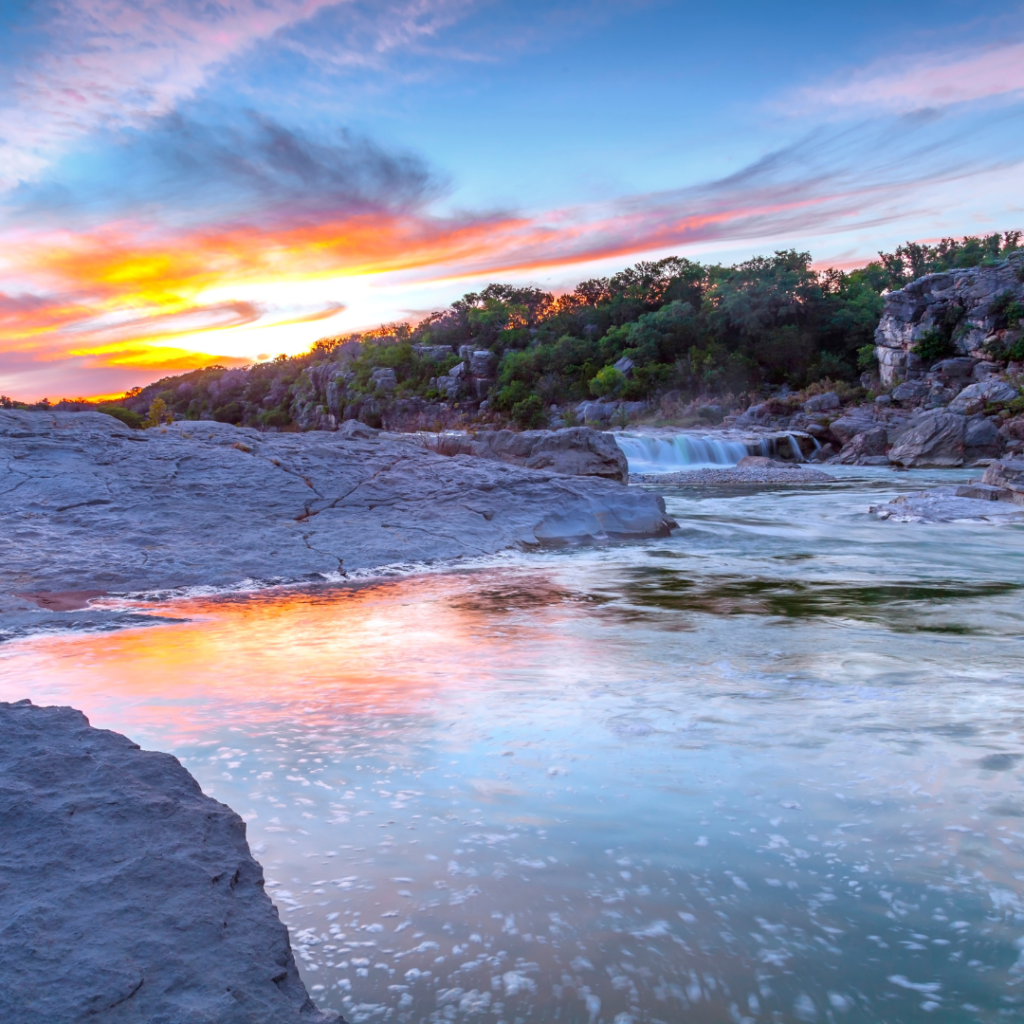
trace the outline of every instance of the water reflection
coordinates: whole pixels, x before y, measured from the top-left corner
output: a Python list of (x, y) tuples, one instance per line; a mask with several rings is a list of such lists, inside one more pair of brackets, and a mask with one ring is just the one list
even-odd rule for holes
[(174, 750), (208, 791), (243, 813), (315, 998), (357, 1020), (636, 1022), (1010, 1020), (1024, 1015), (1024, 802), (1020, 699), (1024, 672), (1018, 589), (1024, 584), (1020, 528), (964, 525), (918, 529), (871, 521), (862, 514), (878, 482), (851, 480), (843, 491), (676, 500), (669, 509), (686, 527), (666, 542), (503, 559), (490, 568), (328, 590), (277, 592), (174, 604), (186, 624), (16, 645), (0, 651), (0, 697), (71, 703), (150, 747)]

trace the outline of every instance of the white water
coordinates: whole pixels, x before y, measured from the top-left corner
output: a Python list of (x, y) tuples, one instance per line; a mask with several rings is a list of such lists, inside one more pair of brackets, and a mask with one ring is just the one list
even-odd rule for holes
[[(743, 441), (730, 441), (717, 437), (682, 434), (671, 437), (618, 433), (615, 439), (627, 457), (630, 473), (649, 473), (670, 472), (687, 469), (733, 466), (751, 452)], [(766, 439), (761, 441), (762, 454), (768, 455), (770, 442)]]

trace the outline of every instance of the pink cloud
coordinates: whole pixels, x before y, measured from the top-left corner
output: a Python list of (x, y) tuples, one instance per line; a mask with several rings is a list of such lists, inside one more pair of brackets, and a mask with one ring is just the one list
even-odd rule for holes
[(786, 105), (792, 112), (803, 113), (832, 109), (866, 108), (897, 113), (975, 101), (1017, 93), (1024, 90), (1024, 43), (1017, 42), (970, 51), (920, 55), (912, 58), (894, 57), (876, 63), (846, 77), (799, 90)]

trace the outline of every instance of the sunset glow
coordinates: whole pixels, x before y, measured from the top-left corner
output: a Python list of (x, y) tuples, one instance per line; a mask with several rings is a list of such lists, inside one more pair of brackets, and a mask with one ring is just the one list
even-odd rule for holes
[[(550, 33), (541, 43), (519, 14), (491, 12), (483, 35), (475, 4), (391, 4), (373, 14), (320, 0), (244, 3), (206, 15), (154, 0), (128, 12), (112, 0), (77, 7), (51, 22), (16, 4), (7, 28), (34, 41), (5, 64), (21, 84), (5, 102), (4, 175), (0, 180), (0, 391), (25, 399), (106, 393), (213, 362), (237, 366), (280, 352), (299, 353), (317, 338), (416, 318), (493, 279), (538, 284), (555, 292), (635, 260), (674, 253), (730, 260), (786, 246), (810, 249), (819, 265), (853, 266), (868, 260), (881, 243), (1003, 226), (1019, 214), (1020, 108), (1019, 42), (1006, 38), (1006, 21), (972, 25), (970, 39), (950, 19), (895, 65), (878, 37), (872, 59), (835, 49), (831, 71), (774, 73), (773, 87), (739, 77), (713, 100), (690, 103), (684, 97), (704, 84), (652, 41), (647, 22), (678, 17), (669, 5), (638, 12), (614, 4), (584, 32), (549, 11), (535, 13)], [(678, 93), (658, 122), (629, 116), (631, 90), (602, 79), (588, 54), (641, 55)], [(511, 67), (539, 74), (548, 91), (519, 88), (515, 96), (534, 133), (509, 150), (508, 133), (486, 115)], [(462, 83), (467, 136), (425, 106), (454, 82)], [(595, 137), (595, 112), (575, 108), (576, 87), (602, 96), (607, 112)], [(554, 50), (576, 78), (572, 90), (535, 63)], [(772, 28), (751, 22), (730, 48), (742, 52)], [(373, 123), (391, 109), (402, 112), (379, 144)], [(824, 26), (798, 34), (798, 45), (811, 45)], [(382, 75), (392, 84), (370, 88), (365, 77)], [(547, 170), (529, 172), (531, 150)], [(287, 76), (274, 62), (299, 61)], [(293, 105), (312, 96), (308, 117)], [(868, 22), (847, 32), (876, 35)]]

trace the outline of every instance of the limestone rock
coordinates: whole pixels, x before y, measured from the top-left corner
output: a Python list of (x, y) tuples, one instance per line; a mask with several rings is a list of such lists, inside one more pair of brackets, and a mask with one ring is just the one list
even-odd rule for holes
[(882, 382), (889, 386), (898, 380), (920, 376), (926, 369), (912, 350), (926, 333), (952, 330), (951, 341), (960, 355), (981, 354), (986, 343), (1006, 344), (1020, 337), (1020, 329), (1009, 330), (1000, 314), (1002, 297), (1007, 295), (1013, 300), (1024, 301), (1024, 252), (1018, 252), (996, 265), (963, 269), (923, 276), (886, 296), (882, 316), (875, 334), (876, 353)]
[(869, 511), (880, 518), (895, 522), (914, 523), (930, 523), (962, 521), (1015, 522), (1024, 521), (1024, 510), (1008, 503), (981, 498), (957, 496), (953, 488), (942, 488), (900, 496), (888, 503), (872, 506)]
[(888, 456), (892, 462), (907, 467), (953, 467), (962, 465), (964, 458), (965, 418), (961, 415), (943, 412), (926, 414), (915, 420), (899, 434)]
[(955, 490), (955, 496), (992, 501), (1012, 501), (1013, 492), (1007, 489), (983, 483), (971, 483), (957, 486)]
[(990, 403), (1003, 403), (1011, 401), (1019, 396), (1018, 389), (1004, 381), (994, 378), (990, 378), (983, 381), (971, 384), (961, 390), (949, 404), (949, 411), (964, 414), (971, 414), (981, 411)]
[(803, 406), (805, 412), (811, 413), (832, 411), (839, 408), (840, 402), (838, 395), (834, 392), (828, 392), (824, 394), (813, 396), (806, 401)]
[(298, 974), (286, 930), (265, 890), (262, 869), (249, 853), (243, 821), (229, 808), (206, 796), (174, 756), (146, 751), (117, 733), (91, 728), (85, 716), (72, 708), (37, 707), (27, 701), (0, 705), (0, 940), (0, 1019), (11, 1024), (156, 1024), (314, 1024), (330, 1020), (312, 1004)]
[(990, 419), (979, 416), (967, 421), (965, 428), (965, 457), (975, 458), (995, 456), (999, 454), (1002, 444), (1002, 440), (997, 424)]
[[(876, 458), (885, 455), (887, 447), (887, 432), (885, 426), (877, 426), (867, 431), (857, 434), (848, 441), (841, 450), (838, 457), (838, 462), (845, 464), (864, 464), (864, 460), (868, 458)], [(887, 459), (877, 464), (884, 464)]]
[[(182, 422), (141, 432), (128, 429), (111, 417), (96, 413), (0, 411), (0, 637), (87, 622), (90, 612), (54, 612), (13, 596), (21, 592), (103, 591), (123, 594), (180, 588), (333, 579), (340, 573), (485, 555), (510, 547), (531, 547), (552, 539), (579, 541), (667, 534), (673, 525), (659, 497), (608, 479), (571, 476), (465, 455), (449, 458), (427, 449), (420, 437), (379, 435), (366, 440), (326, 432), (269, 434), (209, 421)], [(524, 461), (547, 465), (577, 456), (557, 443), (553, 452), (542, 444)], [(621, 468), (620, 453), (609, 438), (608, 465)], [(110, 622), (122, 613), (106, 611)]]
[(983, 483), (1010, 491), (1014, 501), (1024, 504), (1024, 459), (1006, 459), (992, 463), (987, 467), (983, 476)]
[(564, 475), (601, 477), (625, 483), (628, 479), (628, 461), (612, 435), (585, 426), (561, 429), (517, 432), (509, 430), (480, 432), (474, 435), (453, 435), (443, 439), (438, 450), (445, 454), (464, 454), (500, 460), (533, 469), (545, 469)]
[(857, 435), (871, 430), (877, 425), (875, 420), (867, 412), (857, 409), (850, 413), (833, 421), (829, 425), (829, 429), (834, 438), (842, 445), (846, 444)]
[(906, 404), (920, 403), (927, 399), (931, 389), (929, 384), (921, 380), (903, 381), (891, 391), (891, 396), (894, 401)]

